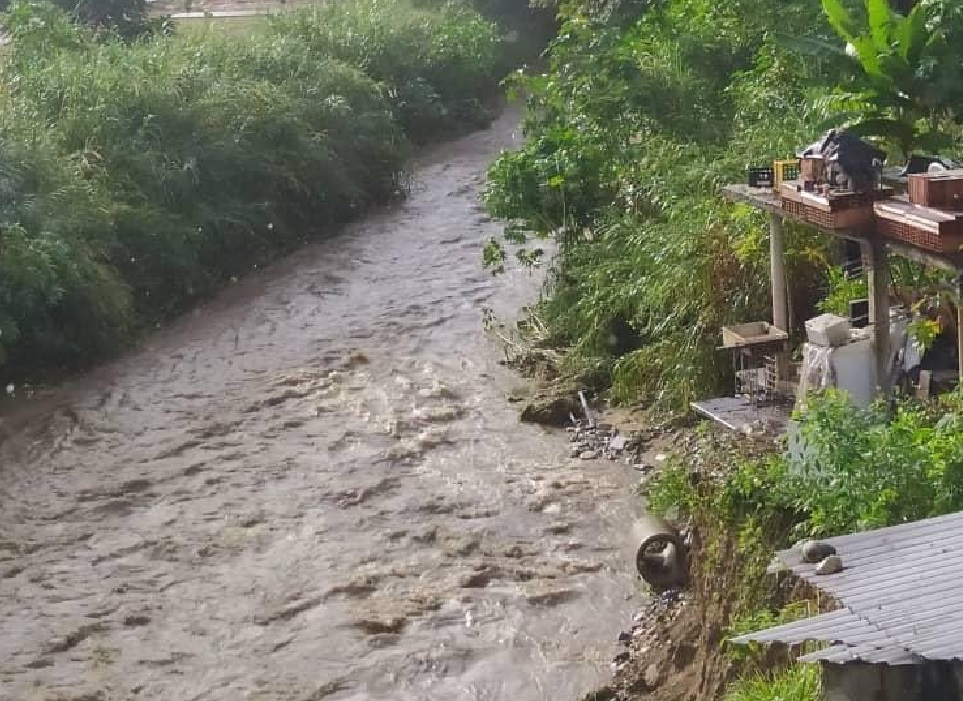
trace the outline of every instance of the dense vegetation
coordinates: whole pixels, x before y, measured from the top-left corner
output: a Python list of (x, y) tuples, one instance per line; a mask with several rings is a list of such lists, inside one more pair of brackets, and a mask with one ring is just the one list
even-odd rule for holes
[[(855, 409), (843, 395), (833, 392), (811, 397), (806, 410), (798, 415), (803, 450), (782, 451), (771, 441), (750, 441), (710, 434), (703, 437), (692, 451), (678, 458), (646, 487), (651, 509), (692, 521), (695, 543), (692, 603), (732, 637), (818, 613), (818, 598), (766, 572), (774, 551), (808, 537), (825, 537), (887, 526), (963, 510), (963, 391), (959, 390), (927, 405), (903, 398), (893, 407), (880, 405), (867, 410)], [(726, 699), (763, 701), (793, 699), (812, 701), (819, 699), (816, 670), (787, 665), (791, 658), (767, 656), (762, 649), (719, 646), (716, 655), (709, 655), (709, 669), (741, 670), (741, 682), (730, 687)]]
[[(572, 347), (575, 365), (597, 365), (608, 371), (614, 401), (646, 401), (668, 409), (683, 408), (692, 397), (724, 389), (729, 363), (715, 349), (721, 324), (769, 317), (767, 228), (764, 215), (725, 202), (717, 192), (722, 184), (745, 180), (745, 168), (789, 156), (833, 125), (859, 122), (864, 134), (878, 136), (898, 164), (904, 148), (935, 144), (952, 154), (959, 142), (955, 100), (962, 82), (959, 4), (941, 0), (926, 1), (907, 19), (893, 13), (884, 0), (837, 2), (808, 0), (713, 3), (701, 0), (619, 1), (572, 0), (562, 6), (563, 25), (551, 49), (549, 70), (518, 81), (528, 95), (527, 148), (501, 157), (492, 167), (487, 203), (495, 214), (514, 221), (507, 238), (528, 243), (519, 253), (528, 262), (537, 254), (538, 237), (553, 237), (558, 246), (550, 289), (537, 312), (555, 344)], [(829, 290), (829, 272), (839, 260), (828, 240), (798, 226), (788, 231), (792, 318), (800, 324)], [(486, 261), (496, 269), (504, 263), (505, 249), (493, 240)], [(841, 33), (859, 49), (847, 51)]]
[[(915, 151), (959, 154), (963, 101), (963, 5), (954, 1), (818, 0), (711, 2), (704, 0), (569, 0), (560, 4), (562, 24), (543, 74), (517, 77), (518, 87), (527, 95), (526, 148), (502, 155), (491, 167), (487, 201), (493, 213), (512, 222), (505, 235), (524, 264), (540, 260), (542, 239), (553, 239), (550, 284), (535, 312), (545, 342), (570, 349), (572, 369), (596, 368), (591, 377), (606, 376), (610, 399), (680, 411), (696, 396), (727, 390), (728, 362), (716, 349), (720, 325), (770, 317), (766, 216), (720, 198), (720, 185), (744, 181), (746, 167), (790, 156), (831, 127), (844, 125), (884, 147), (893, 166)], [(963, 509), (963, 393), (926, 405), (905, 401), (858, 411), (840, 394), (812, 397), (798, 424), (806, 450), (794, 457), (770, 442), (708, 436), (655, 479), (648, 493), (652, 508), (693, 525), (691, 601), (699, 627), (700, 677), (706, 698), (813, 701), (820, 696), (817, 671), (720, 645), (728, 633), (756, 629), (811, 612), (797, 600), (807, 596), (764, 574), (774, 551), (807, 536), (826, 536), (894, 524)], [(865, 281), (844, 275), (830, 241), (799, 225), (788, 228), (792, 331), (817, 310), (845, 311), (848, 300), (866, 295)], [(943, 275), (895, 260), (892, 296), (928, 315), (913, 323), (917, 340), (928, 344), (949, 315), (938, 292)], [(486, 263), (497, 271), (505, 265), (506, 246), (494, 239), (486, 251)]]
[(11, 39), (0, 66), (0, 368), (72, 365), (89, 361), (231, 279), (358, 214), (403, 193), (410, 144), (483, 123), (489, 116), (484, 103), (498, 83), (498, 31), (473, 11), (451, 5), (421, 10), (400, 0), (349, 0), (279, 18), (238, 37), (212, 32), (180, 36), (151, 35), (132, 41), (73, 23), (52, 5), (16, 3), (3, 18)]

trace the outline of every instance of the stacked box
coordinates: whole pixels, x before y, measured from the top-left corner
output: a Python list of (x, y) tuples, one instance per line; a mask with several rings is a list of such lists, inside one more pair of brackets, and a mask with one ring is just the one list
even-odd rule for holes
[(903, 241), (920, 248), (942, 253), (958, 253), (963, 245), (963, 212), (953, 212), (915, 204), (903, 198), (896, 198), (887, 201), (877, 202), (874, 207), (878, 223), (878, 230), (883, 236)]
[(805, 321), (808, 341), (815, 345), (826, 347), (833, 347), (845, 345), (850, 341), (850, 319), (831, 314), (824, 314)]
[(909, 201), (914, 204), (930, 207), (955, 210), (963, 210), (963, 170), (949, 170), (937, 172), (912, 174), (908, 176), (908, 183)]

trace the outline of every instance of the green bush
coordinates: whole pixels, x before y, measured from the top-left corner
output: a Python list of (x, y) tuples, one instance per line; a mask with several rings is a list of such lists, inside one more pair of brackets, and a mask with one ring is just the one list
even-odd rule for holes
[(841, 393), (829, 392), (809, 402), (807, 410), (800, 415), (801, 436), (805, 446), (798, 471), (790, 470), (785, 483), (785, 500), (807, 516), (806, 527), (812, 535), (834, 535), (853, 531), (882, 527), (963, 510), (963, 395), (958, 392), (944, 397), (934, 404), (921, 404), (909, 399), (901, 400), (894, 409), (882, 404), (867, 410), (855, 409)]
[[(800, 0), (778, 8), (764, 2), (721, 4), (670, 0), (660, 3), (569, 3), (547, 73), (519, 80), (528, 97), (527, 144), (519, 151), (504, 154), (491, 168), (487, 200), (492, 213), (512, 221), (511, 241), (552, 236), (560, 244), (548, 296), (537, 312), (560, 344), (574, 345), (573, 362), (589, 364), (612, 358), (613, 399), (624, 402), (646, 400), (668, 409), (684, 409), (693, 397), (725, 389), (730, 366), (715, 350), (721, 324), (769, 316), (767, 218), (742, 206), (728, 205), (718, 194), (720, 185), (744, 180), (746, 167), (786, 156), (818, 134), (826, 114), (812, 107), (812, 97), (832, 74), (832, 66), (813, 61), (803, 64), (774, 39), (778, 30), (806, 34), (821, 30), (818, 1)], [(829, 243), (804, 230), (792, 228), (788, 256), (802, 314), (814, 302), (827, 266)], [(609, 343), (614, 327), (629, 328), (633, 343)], [(487, 261), (500, 266), (501, 254), (496, 244), (487, 250)]]
[(481, 125), (490, 117), (483, 100), (491, 95), (495, 86), (492, 80), (497, 64), (497, 34), (494, 27), (473, 12), (450, 3), (434, 10), (419, 10), (393, 0), (357, 0), (346, 5), (331, 3), (293, 14), (280, 15), (275, 21), (275, 31), (302, 39), (314, 51), (362, 68), (367, 75), (386, 86), (399, 123), (415, 141), (426, 141), (465, 125)]
[[(73, 20), (100, 32), (111, 33), (129, 39), (166, 29), (166, 20), (158, 17), (151, 19), (146, 0), (71, 0), (52, 0), (52, 4), (59, 8)], [(14, 3), (9, 0), (0, 0), (0, 12), (6, 12)]]
[[(217, 31), (128, 41), (95, 35), (46, 4), (14, 5), (3, 20), (13, 40), (0, 69), (0, 149), (5, 169), (0, 175), (0, 361), (15, 367), (85, 363), (129, 336), (131, 331), (179, 311), (197, 297), (355, 216), (403, 193), (411, 139), (479, 124), (485, 114), (480, 104), (498, 85), (492, 62), (497, 43), (494, 27), (467, 10), (418, 11), (403, 2), (356, 1), (291, 15), (238, 37)], [(433, 97), (421, 112), (404, 96), (418, 90)], [(338, 45), (334, 27), (351, 35)]]
[[(796, 415), (801, 445), (793, 448), (794, 454), (774, 454), (763, 459), (728, 459), (712, 470), (713, 479), (690, 484), (690, 465), (679, 464), (661, 474), (651, 487), (651, 505), (660, 512), (679, 507), (684, 513), (712, 512), (718, 521), (739, 528), (761, 518), (778, 527), (784, 544), (801, 537), (838, 535), (856, 531), (884, 527), (963, 510), (963, 393), (954, 392), (931, 404), (903, 398), (892, 407), (881, 403), (868, 410), (855, 408), (843, 393), (830, 390), (810, 397), (805, 408)], [(710, 450), (710, 460), (723, 460)]]

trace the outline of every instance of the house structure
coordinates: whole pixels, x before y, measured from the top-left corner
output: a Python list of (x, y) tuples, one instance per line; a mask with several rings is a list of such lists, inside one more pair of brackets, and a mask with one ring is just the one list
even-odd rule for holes
[[(788, 332), (792, 326), (788, 301), (789, 282), (786, 275), (784, 222), (798, 222), (837, 239), (858, 244), (862, 252), (863, 267), (868, 279), (868, 323), (864, 333), (871, 341), (870, 363), (877, 396), (890, 396), (892, 390), (894, 349), (892, 336), (890, 256), (899, 256), (926, 266), (952, 272), (956, 281), (952, 294), (957, 300), (963, 300), (963, 253), (955, 239), (947, 238), (937, 247), (891, 236), (879, 212), (889, 207), (915, 207), (903, 196), (896, 196), (872, 206), (878, 212), (859, 224), (847, 225), (847, 218), (838, 218), (827, 224), (817, 223), (806, 211), (814, 209), (795, 202), (785, 196), (789, 183), (782, 183), (779, 192), (770, 187), (753, 187), (742, 184), (731, 184), (722, 189), (721, 195), (731, 201), (746, 204), (767, 214), (769, 218), (770, 269), (772, 300), (772, 328)], [(783, 388), (783, 397), (790, 400), (768, 405), (761, 404), (737, 395), (711, 398), (692, 403), (693, 411), (734, 430), (749, 430), (754, 422), (764, 421), (781, 432), (787, 429), (795, 391), (789, 372), (788, 352), (777, 353), (774, 364), (775, 376), (769, 385)], [(963, 303), (957, 306), (957, 342), (959, 361), (958, 375), (963, 378)], [(889, 171), (884, 177), (887, 187), (896, 191), (908, 189), (908, 179)], [(800, 192), (799, 198), (811, 197), (809, 193)]]
[(735, 638), (732, 643), (780, 643), (821, 648), (800, 656), (799, 662), (820, 664), (825, 701), (963, 701), (963, 512), (890, 527), (827, 539), (842, 559), (843, 569), (836, 574), (817, 574), (817, 565), (805, 562), (799, 549), (779, 551), (770, 572), (789, 570), (837, 602), (838, 610)]

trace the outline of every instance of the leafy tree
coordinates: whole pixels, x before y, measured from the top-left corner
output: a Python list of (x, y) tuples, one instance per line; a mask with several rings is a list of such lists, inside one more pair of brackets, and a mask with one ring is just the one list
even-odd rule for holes
[[(941, 0), (915, 4), (903, 15), (886, 0), (866, 0), (862, 14), (852, 13), (841, 0), (822, 0), (823, 8), (832, 28), (845, 45), (816, 39), (792, 40), (796, 45), (805, 47), (810, 53), (834, 53), (846, 59), (852, 68), (853, 80), (824, 100), (835, 118), (847, 118), (852, 122), (850, 129), (864, 136), (881, 138), (896, 148), (905, 159), (917, 148), (942, 149), (952, 142), (952, 130), (946, 127), (961, 117), (960, 107), (963, 94), (963, 36), (958, 25), (963, 16), (957, 3)], [(912, 3), (893, 3), (902, 11)]]

